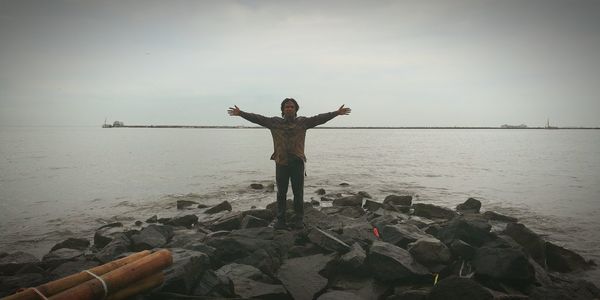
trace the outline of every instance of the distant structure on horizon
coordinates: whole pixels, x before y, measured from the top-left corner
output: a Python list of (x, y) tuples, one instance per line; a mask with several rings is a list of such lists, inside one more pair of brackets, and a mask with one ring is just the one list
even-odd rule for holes
[(528, 128), (528, 126), (524, 124), (517, 125), (513, 125), (505, 124), (500, 126), (502, 127), (500, 128), (507, 129), (523, 129)]
[(548, 117), (546, 124), (544, 128), (547, 129), (558, 129), (558, 127), (552, 126), (550, 126), (549, 118)]

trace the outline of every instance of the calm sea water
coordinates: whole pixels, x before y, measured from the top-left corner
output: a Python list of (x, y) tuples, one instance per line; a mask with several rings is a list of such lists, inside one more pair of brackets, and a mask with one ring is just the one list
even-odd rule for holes
[[(108, 129), (75, 127), (33, 128), (0, 128), (0, 251), (26, 250), (41, 257), (57, 242), (71, 236), (92, 237), (94, 229), (107, 222), (118, 220), (128, 224), (157, 214), (161, 217), (176, 214), (175, 203), (177, 199), (189, 199), (208, 204), (229, 200), (237, 209), (246, 209), (253, 205), (261, 207), (275, 200), (275, 193), (248, 189), (249, 184), (255, 182), (266, 184), (274, 182), (274, 163), (269, 160), (273, 143), (266, 129), (140, 129), (118, 128)], [(377, 130), (314, 129), (307, 132), (306, 153), (308, 157), (305, 200), (319, 199), (312, 191), (322, 187), (329, 192), (365, 191), (379, 200), (392, 193), (410, 193), (418, 201), (453, 207), (471, 197), (481, 199), (484, 210), (493, 210), (517, 217), (529, 227), (548, 238), (600, 263), (600, 134), (598, 130)], [(343, 182), (350, 183), (348, 187), (338, 186)]]

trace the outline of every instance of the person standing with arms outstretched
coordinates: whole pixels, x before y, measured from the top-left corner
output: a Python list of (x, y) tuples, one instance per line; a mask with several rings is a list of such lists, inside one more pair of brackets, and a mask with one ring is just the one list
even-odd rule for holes
[(275, 229), (286, 229), (286, 200), (289, 183), (291, 180), (293, 195), (293, 203), (295, 215), (292, 226), (297, 229), (304, 228), (303, 214), (304, 164), (306, 160), (304, 149), (306, 130), (325, 123), (339, 115), (347, 115), (351, 112), (351, 108), (345, 108), (343, 104), (338, 110), (309, 117), (297, 117), (299, 106), (294, 98), (285, 98), (281, 104), (281, 111), (282, 117), (267, 117), (257, 114), (245, 112), (236, 106), (228, 108), (229, 116), (239, 116), (251, 122), (270, 129), (274, 146), (274, 152), (270, 158), (276, 162), (277, 206), (277, 221), (274, 225)]

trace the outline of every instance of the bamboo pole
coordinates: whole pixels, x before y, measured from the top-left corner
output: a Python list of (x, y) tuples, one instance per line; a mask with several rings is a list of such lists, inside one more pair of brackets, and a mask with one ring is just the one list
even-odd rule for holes
[(101, 277), (106, 284), (107, 290), (106, 292), (101, 281), (95, 278), (64, 291), (49, 298), (51, 300), (90, 300), (103, 299), (106, 293), (110, 295), (134, 282), (138, 281), (150, 274), (155, 274), (159, 272), (163, 269), (172, 264), (172, 256), (170, 251), (163, 249), (110, 272)]
[(136, 282), (122, 289), (117, 291), (110, 296), (108, 296), (106, 300), (120, 300), (125, 299), (156, 287), (162, 284), (164, 280), (164, 275), (162, 271), (158, 273), (150, 276)]
[[(85, 272), (79, 272), (51, 282), (46, 283), (36, 287), (37, 290), (47, 297), (51, 296), (94, 278), (93, 276)], [(89, 269), (89, 271), (99, 276), (103, 275), (111, 271), (135, 261), (143, 257), (150, 255), (152, 251), (147, 250), (135, 253), (123, 258)], [(39, 300), (40, 296), (31, 289), (29, 288), (1, 299), (2, 300)]]

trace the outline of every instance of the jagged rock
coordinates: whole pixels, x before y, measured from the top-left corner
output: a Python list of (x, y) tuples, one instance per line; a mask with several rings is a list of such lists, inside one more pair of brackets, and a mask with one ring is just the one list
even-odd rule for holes
[(405, 223), (414, 225), (421, 229), (436, 223), (435, 221), (423, 217), (415, 216), (410, 216), (408, 220), (405, 220), (404, 224)]
[(75, 238), (68, 238), (68, 239), (61, 242), (52, 247), (50, 251), (54, 251), (63, 248), (74, 249), (79, 250), (83, 250), (87, 249), (90, 245), (90, 244), (89, 240), (85, 239)]
[(96, 255), (96, 259), (103, 263), (106, 263), (113, 260), (116, 257), (123, 253), (128, 252), (131, 245), (131, 241), (129, 237), (124, 233), (118, 233), (113, 236), (112, 241), (102, 248)]
[(81, 259), (82, 260), (69, 261), (61, 264), (55, 268), (50, 272), (50, 279), (54, 280), (65, 277), (69, 275), (81, 272), (81, 271), (90, 269), (100, 265), (100, 263), (96, 261), (93, 261)]
[(142, 226), (143, 224), (143, 222), (138, 220), (136, 220), (134, 224), (136, 226)]
[(31, 254), (21, 251), (17, 251), (19, 252), (14, 252), (6, 255), (0, 259), (0, 275), (12, 275), (18, 270), (26, 264), (36, 263), (40, 260)]
[(350, 246), (335, 236), (333, 233), (325, 231), (315, 227), (316, 228), (312, 228), (308, 235), (308, 239), (313, 243), (323, 248), (331, 251), (335, 251), (339, 252), (344, 253), (350, 250)]
[(429, 270), (425, 267), (415, 261), (412, 257), (409, 252), (399, 247), (389, 243), (377, 241), (375, 241), (370, 248), (367, 255), (367, 263), (371, 269), (372, 274), (378, 279), (384, 281), (390, 281), (407, 279), (427, 275), (429, 274)]
[(349, 196), (336, 199), (334, 199), (332, 205), (335, 206), (354, 206), (361, 207), (363, 198), (361, 195), (352, 195), (354, 196)]
[(320, 202), (311, 198), (311, 199), (310, 203), (314, 206), (319, 206), (320, 204)]
[(358, 243), (354, 243), (351, 247), (349, 251), (340, 257), (338, 261), (341, 268), (350, 271), (362, 271), (363, 267), (366, 257), (366, 253), (363, 249)]
[(158, 218), (157, 215), (153, 215), (153, 216), (147, 219), (146, 222), (147, 223), (156, 223), (158, 222)]
[(326, 193), (326, 191), (322, 188), (317, 189), (315, 192), (317, 195), (325, 195)]
[(474, 198), (468, 198), (464, 203), (457, 205), (456, 209), (457, 211), (466, 212), (470, 212), (479, 213), (480, 211), (481, 205), (481, 201), (478, 200)]
[(317, 300), (362, 300), (363, 298), (353, 293), (345, 291), (333, 290), (325, 293), (318, 297)]
[(269, 221), (264, 220), (250, 215), (247, 215), (242, 219), (241, 226), (242, 229), (258, 227), (265, 227), (269, 225)]
[(285, 288), (281, 285), (269, 284), (261, 282), (246, 278), (238, 277), (234, 277), (230, 279), (233, 281), (234, 289), (235, 294), (245, 299), (273, 299), (292, 300), (288, 294)]
[(230, 278), (234, 277), (238, 277), (247, 278), (258, 281), (267, 282), (267, 284), (270, 280), (270, 278), (256, 267), (249, 265), (234, 263), (229, 264), (225, 265), (215, 271), (216, 274), (226, 276)]
[(411, 206), (412, 204), (412, 196), (408, 195), (389, 195), (384, 199), (383, 204), (389, 204), (407, 206)]
[(227, 211), (231, 211), (232, 209), (232, 208), (231, 204), (227, 201), (224, 201), (210, 208), (205, 211), (206, 214), (212, 214), (227, 210)]
[(261, 219), (266, 220), (270, 222), (271, 221), (275, 218), (275, 215), (273, 211), (269, 209), (251, 209), (253, 210), (248, 210), (243, 212), (244, 216), (248, 215)]
[(175, 293), (190, 294), (203, 273), (209, 269), (210, 263), (208, 256), (205, 253), (177, 248), (172, 248), (171, 251), (173, 258), (173, 264), (164, 270), (165, 278), (164, 282), (160, 289), (161, 292), (168, 292)]
[(47, 268), (47, 266), (43, 263), (34, 263), (36, 264), (30, 263), (32, 264), (27, 264), (20, 268), (15, 274), (16, 275), (29, 273), (33, 273), (46, 274), (46, 272), (45, 268)]
[(482, 247), (477, 250), (475, 257), (473, 258), (472, 265), (475, 269), (477, 275), (487, 276), (496, 279), (501, 279), (509, 281), (518, 281), (524, 284), (533, 282), (535, 278), (534, 270), (533, 266), (529, 263), (525, 253), (518, 249), (510, 248), (498, 248)]
[(201, 209), (204, 208), (208, 208), (209, 206), (205, 204), (199, 204), (198, 203), (197, 208)]
[(297, 257), (308, 256), (317, 254), (322, 253), (322, 248), (312, 243), (309, 242), (304, 245), (295, 245), (290, 247), (288, 251), (287, 256), (289, 258), (293, 258)]
[(262, 184), (258, 183), (252, 183), (251, 185), (250, 183), (250, 188), (255, 189), (262, 189), (265, 187)]
[(426, 266), (432, 266), (440, 264), (449, 264), (451, 257), (451, 253), (447, 246), (437, 239), (432, 237), (430, 238), (421, 238), (414, 242), (408, 245), (408, 250), (411, 255), (420, 263)]
[(365, 191), (360, 191), (356, 194), (362, 196), (364, 198), (372, 199), (372, 196), (368, 193)]
[(394, 295), (391, 296), (385, 299), (388, 300), (428, 300), (428, 296), (431, 291), (431, 287), (421, 287), (405, 286), (401, 286), (394, 289)]
[(123, 233), (123, 224), (119, 222), (115, 222), (100, 227), (96, 231), (94, 235), (94, 246), (99, 249), (103, 248), (112, 241), (115, 235), (118, 234)]
[(133, 235), (131, 239), (132, 241), (132, 250), (137, 251), (147, 250), (162, 247), (168, 243), (174, 235), (172, 227), (168, 226), (153, 225), (149, 225), (149, 226), (141, 230), (140, 233)]
[(48, 253), (41, 259), (49, 268), (53, 268), (63, 263), (71, 260), (75, 260), (76, 258), (83, 257), (84, 253), (82, 250), (70, 249), (66, 248), (62, 248)]
[(384, 203), (383, 206), (384, 209), (398, 212), (403, 214), (407, 214), (410, 212), (411, 206), (399, 205), (397, 205), (389, 203), (388, 204)]
[(171, 220), (173, 218), (159, 218), (157, 221), (158, 223), (163, 224), (168, 224)]
[(232, 232), (227, 230), (226, 230), (222, 230), (220, 231), (216, 231), (208, 233), (205, 238), (207, 240), (214, 238), (216, 238), (226, 236), (230, 234)]
[(344, 182), (343, 182), (338, 185), (342, 186), (348, 186), (351, 184)]
[(37, 273), (27, 273), (23, 274), (19, 274), (12, 276), (0, 276), (0, 297), (7, 296), (16, 293), (20, 289), (24, 287), (33, 287), (37, 286), (46, 282), (44, 275)]
[(464, 299), (477, 299), (479, 300), (494, 299), (494, 297), (490, 291), (472, 279), (453, 277), (449, 277), (440, 281), (434, 286), (429, 295), (428, 300), (441, 300)]
[(386, 225), (380, 233), (383, 241), (390, 243), (403, 248), (406, 248), (408, 244), (414, 242), (419, 239), (433, 237), (428, 234), (424, 232), (414, 225), (406, 224), (402, 224), (390, 225)]
[(187, 200), (177, 200), (176, 205), (176, 206), (178, 210), (183, 209), (187, 207), (191, 206), (195, 204), (198, 204), (198, 202)]
[(191, 295), (196, 296), (211, 296), (210, 300), (213, 297), (217, 297), (217, 299), (226, 298), (231, 298), (235, 297), (233, 282), (227, 277), (221, 275), (217, 275), (214, 271), (209, 269), (210, 270), (205, 271), (198, 281), (198, 282)]
[(515, 241), (522, 246), (527, 253), (540, 265), (545, 268), (546, 266), (546, 244), (544, 240), (538, 235), (529, 229), (524, 225), (520, 223), (508, 223), (503, 233), (511, 237)]
[(364, 222), (356, 222), (356, 223), (344, 226), (342, 235), (345, 239), (349, 239), (360, 244), (364, 248), (370, 245), (373, 241), (378, 240), (373, 231), (373, 227), (371, 224)]
[(329, 215), (341, 215), (353, 218), (358, 218), (364, 215), (365, 211), (360, 207), (352, 206), (333, 206), (331, 207), (325, 207), (321, 209), (321, 213), (322, 212)]
[(375, 227), (379, 230), (380, 234), (386, 226), (398, 224), (399, 221), (398, 218), (394, 217), (390, 215), (381, 215), (379, 216), (374, 218), (370, 220), (370, 222), (374, 228)]
[(483, 213), (484, 216), (490, 220), (500, 221), (505, 222), (518, 222), (518, 219), (513, 217), (503, 215), (496, 212), (491, 211), (487, 211)]
[(537, 286), (532, 288), (528, 295), (532, 299), (557, 300), (574, 299), (579, 300), (596, 299), (600, 299), (600, 289), (591, 282), (584, 280), (575, 280), (558, 276), (556, 279), (553, 286)]
[(476, 251), (476, 248), (461, 240), (458, 239), (453, 241), (450, 245), (450, 249), (453, 254), (458, 257), (468, 260), (472, 259), (475, 255)]
[(414, 215), (420, 216), (422, 217), (429, 218), (450, 219), (454, 218), (457, 214), (456, 212), (447, 208), (430, 204), (418, 203), (411, 205), (414, 209)]
[[(194, 230), (185, 229), (173, 230), (173, 235), (170, 241), (165, 247), (170, 248), (182, 248), (187, 249), (188, 245), (196, 243), (203, 241), (206, 237), (205, 233)], [(192, 250), (191, 248), (187, 250)]]
[(462, 216), (455, 218), (449, 222), (440, 226), (435, 235), (439, 239), (444, 243), (449, 244), (454, 240), (460, 239), (471, 245), (478, 247), (491, 240), (494, 239), (494, 235), (490, 232), (491, 226), (487, 219), (483, 218), (478, 215), (473, 215), (471, 216)]
[(389, 285), (380, 281), (378, 281), (366, 274), (360, 273), (361, 272), (341, 273), (338, 272), (329, 278), (328, 287), (331, 290), (341, 290), (350, 292), (364, 300), (372, 300), (385, 299), (382, 295), (389, 294), (390, 289)]
[(327, 279), (320, 275), (320, 272), (324, 270), (330, 262), (334, 260), (335, 256), (331, 254), (329, 255), (319, 254), (315, 255), (295, 258), (286, 260), (277, 273), (277, 277), (288, 291), (292, 295), (293, 299), (301, 300), (306, 299), (312, 299), (327, 286)]
[(547, 260), (546, 260), (548, 268), (551, 270), (565, 273), (580, 270), (584, 270), (590, 267), (590, 265), (583, 257), (576, 253), (572, 251), (559, 246), (554, 244), (550, 242), (545, 243), (546, 256)]
[(189, 215), (171, 218), (167, 223), (166, 221), (165, 225), (177, 226), (180, 226), (185, 227), (189, 229), (193, 227), (198, 221), (198, 217), (195, 215), (191, 214)]
[(369, 211), (376, 211), (379, 209), (383, 207), (383, 204), (372, 200), (368, 200), (368, 198), (363, 205), (363, 208)]
[(232, 212), (223, 216), (209, 226), (210, 229), (214, 231), (231, 230), (240, 229), (243, 216), (243, 213), (239, 212)]

